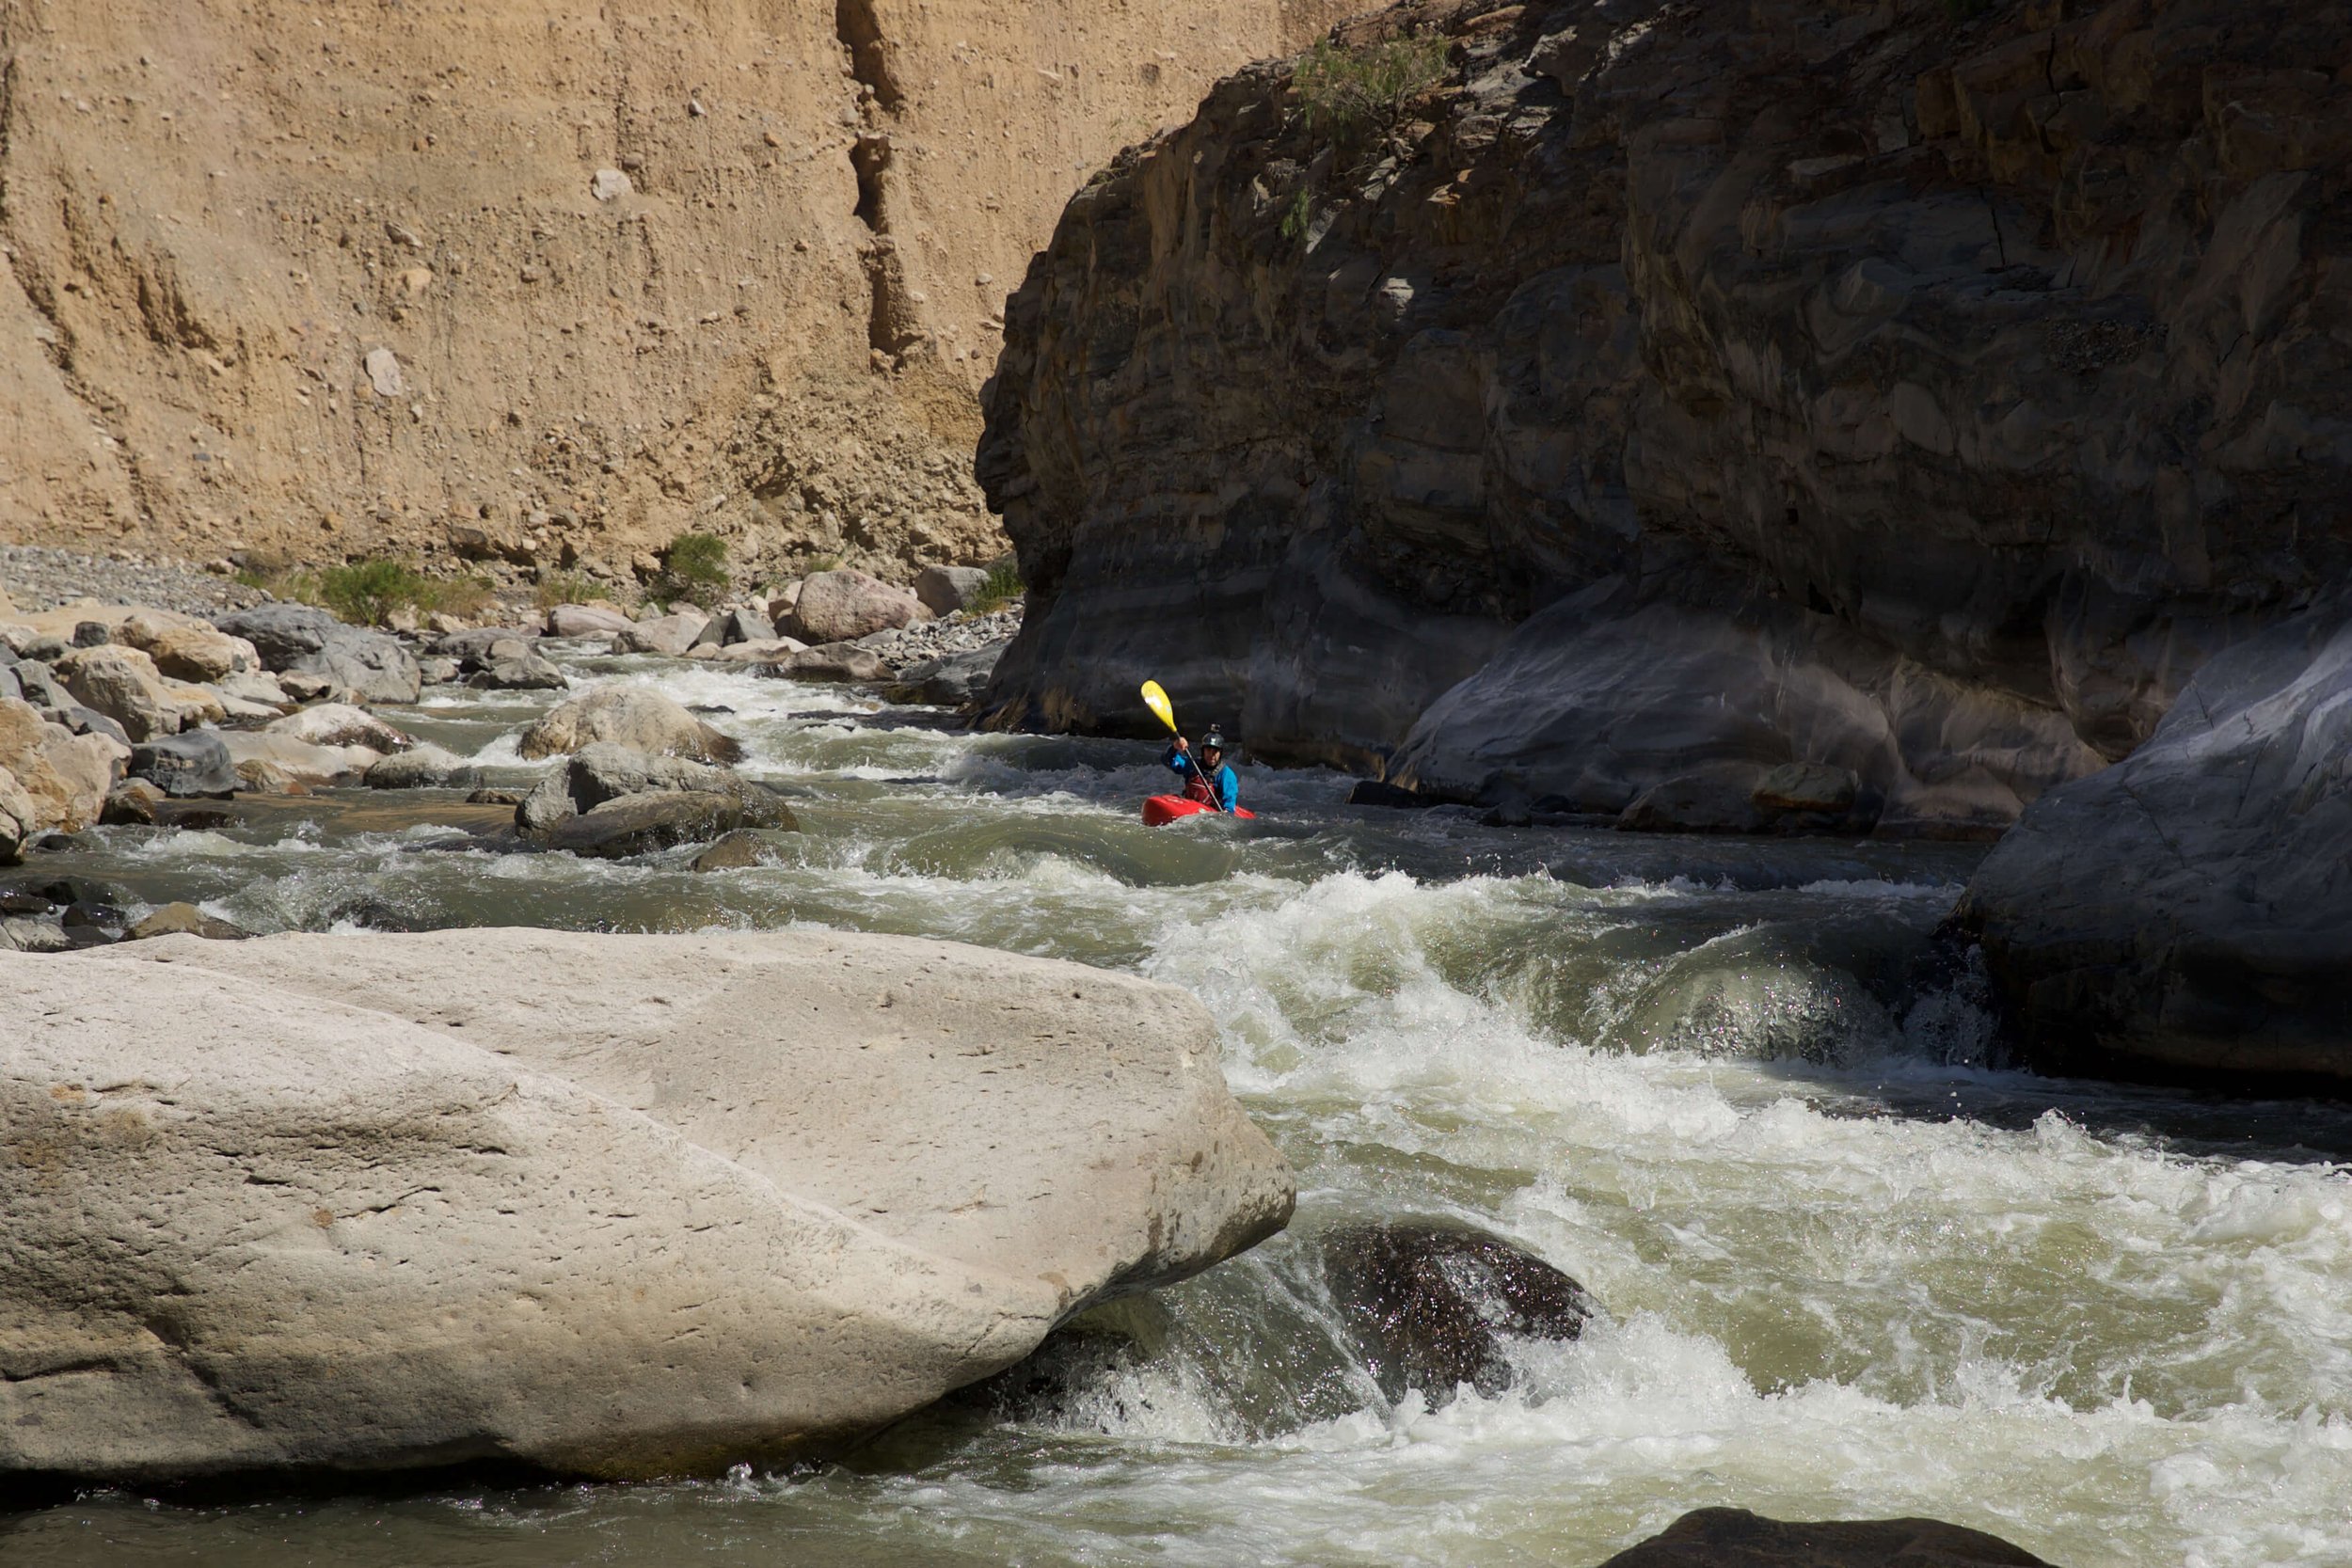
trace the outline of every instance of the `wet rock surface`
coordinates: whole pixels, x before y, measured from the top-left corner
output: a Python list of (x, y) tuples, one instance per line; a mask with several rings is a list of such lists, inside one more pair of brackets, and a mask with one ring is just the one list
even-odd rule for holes
[(1801, 1522), (1774, 1520), (1736, 1508), (1709, 1508), (1688, 1513), (1659, 1535), (1610, 1558), (1598, 1568), (2051, 1568), (2042, 1560), (1997, 1537), (1960, 1526), (1929, 1519)]
[(1577, 1338), (1594, 1309), (1582, 1288), (1564, 1273), (1491, 1235), (1462, 1228), (1398, 1222), (1340, 1228), (1322, 1239), (1327, 1276), (1343, 1320), (1361, 1347), (1364, 1362), (1391, 1402), (1417, 1388), (1433, 1403), (1443, 1402), (1462, 1384), (1492, 1396), (1514, 1381), (1505, 1345), (1512, 1339), (1568, 1340)]

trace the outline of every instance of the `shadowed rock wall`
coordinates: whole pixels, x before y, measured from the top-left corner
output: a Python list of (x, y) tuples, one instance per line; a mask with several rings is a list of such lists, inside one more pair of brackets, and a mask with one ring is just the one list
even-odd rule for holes
[(1191, 711), (1237, 719), (1259, 754), (1363, 767), (1446, 797), (1544, 799), (1602, 812), (1680, 800), (1650, 825), (1769, 826), (1767, 774), (1816, 764), (1858, 802), (1836, 825), (1986, 834), (2051, 785), (2090, 773), (2144, 740), (2195, 667), (2344, 570), (2352, 525), (2352, 31), (2340, 8), (2198, 0), (1991, 4), (1648, 4), (1600, 5), (1409, 5), (1343, 31), (1442, 33), (1454, 42), (1448, 79), (1365, 150), (1340, 148), (1301, 111), (1289, 66), (1255, 66), (1219, 85), (1192, 124), (1125, 153), (1076, 197), (1011, 307), (978, 469), (1033, 583), (1029, 621), (993, 688), (998, 723), (1142, 730), (1136, 681), (1153, 674)]

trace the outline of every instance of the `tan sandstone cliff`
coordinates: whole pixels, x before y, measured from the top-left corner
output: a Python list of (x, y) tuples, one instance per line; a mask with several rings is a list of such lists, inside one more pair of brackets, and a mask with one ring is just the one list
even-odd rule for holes
[(1072, 191), (1115, 149), (1184, 117), (1219, 73), (1299, 44), (1347, 6), (1328, 0), (1196, 0), (1179, 8), (1102, 0), (712, 0), (696, 5), (436, 0), (0, 0), (0, 539), (309, 562), (381, 550), (612, 569), (690, 528), (729, 536), (739, 559), (825, 553), (873, 564), (993, 555), (1002, 542), (968, 477), (977, 388), (996, 358), (1003, 299)]

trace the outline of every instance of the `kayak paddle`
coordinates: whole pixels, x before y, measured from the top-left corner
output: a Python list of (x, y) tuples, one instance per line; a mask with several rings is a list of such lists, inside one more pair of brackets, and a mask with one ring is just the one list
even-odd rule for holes
[(1172, 733), (1180, 733), (1172, 710), (1172, 705), (1167, 694), (1157, 682), (1147, 680), (1141, 686), (1141, 694), (1147, 705)]

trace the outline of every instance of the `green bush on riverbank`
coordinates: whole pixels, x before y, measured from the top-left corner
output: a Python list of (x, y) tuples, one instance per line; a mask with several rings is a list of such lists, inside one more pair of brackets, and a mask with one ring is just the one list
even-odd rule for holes
[(251, 570), (237, 573), (237, 580), (280, 598), (315, 605), (354, 625), (380, 626), (394, 612), (405, 608), (421, 615), (440, 612), (464, 617), (476, 615), (492, 601), (493, 592), (487, 581), (471, 578), (449, 579), (430, 578), (401, 562), (378, 558), (321, 569), (294, 568), (267, 573)]

